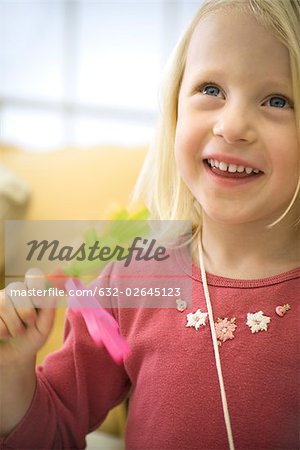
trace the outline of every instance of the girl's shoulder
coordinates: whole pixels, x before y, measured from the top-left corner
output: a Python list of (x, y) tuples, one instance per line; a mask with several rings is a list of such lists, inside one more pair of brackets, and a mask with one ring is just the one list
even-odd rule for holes
[[(238, 288), (253, 288), (266, 287), (286, 283), (292, 282), (292, 284), (300, 282), (300, 267), (296, 267), (296, 268), (283, 272), (271, 276), (252, 279), (237, 279), (224, 277), (208, 273), (207, 278), (208, 284), (218, 286)], [(197, 279), (201, 280), (201, 276), (200, 271), (198, 267), (194, 266), (193, 269), (193, 276)]]

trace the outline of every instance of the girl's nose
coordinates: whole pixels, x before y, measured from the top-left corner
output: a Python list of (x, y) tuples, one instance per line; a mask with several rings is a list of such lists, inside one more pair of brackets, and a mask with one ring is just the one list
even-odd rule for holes
[(213, 127), (213, 135), (222, 137), (228, 144), (239, 143), (252, 143), (256, 138), (256, 132), (253, 118), (249, 111), (249, 108), (235, 104), (229, 104), (227, 103), (220, 112)]

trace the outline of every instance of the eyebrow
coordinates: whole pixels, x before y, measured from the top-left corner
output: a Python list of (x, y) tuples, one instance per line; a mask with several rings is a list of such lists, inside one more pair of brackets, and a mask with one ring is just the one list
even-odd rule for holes
[[(190, 77), (193, 79), (200, 78), (200, 77), (204, 79), (214, 78), (216, 76), (224, 76), (225, 73), (222, 71), (218, 69), (213, 70), (215, 69), (206, 70), (202, 71), (201, 68), (196, 68), (190, 75)], [(185, 72), (186, 74), (186, 69)]]
[[(262, 85), (262, 88), (267, 88), (272, 90), (273, 89), (286, 91), (290, 91), (290, 85), (292, 88), (292, 83), (288, 81), (286, 82), (279, 81), (275, 80), (268, 80), (268, 82)], [(292, 95), (292, 92), (291, 93)]]
[[(200, 79), (203, 81), (215, 81), (217, 82), (219, 78), (226, 76), (226, 72), (219, 69), (213, 69), (201, 71), (201, 69), (196, 69), (191, 73), (189, 77), (192, 83), (196, 83)], [(279, 90), (290, 91), (290, 86), (292, 86), (291, 80), (285, 77), (283, 78), (272, 78), (268, 78), (266, 82), (258, 83), (258, 87), (262, 89), (274, 90)]]

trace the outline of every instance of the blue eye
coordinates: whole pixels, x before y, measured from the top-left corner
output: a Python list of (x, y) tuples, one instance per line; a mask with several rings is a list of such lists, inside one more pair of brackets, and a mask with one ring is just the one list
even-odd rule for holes
[(272, 107), (279, 108), (283, 108), (287, 106), (290, 106), (289, 102), (285, 99), (281, 97), (275, 96), (273, 97), (271, 97), (268, 101), (270, 106)]
[(205, 85), (201, 90), (201, 91), (204, 95), (217, 96), (220, 94), (220, 89), (218, 87), (211, 85)]

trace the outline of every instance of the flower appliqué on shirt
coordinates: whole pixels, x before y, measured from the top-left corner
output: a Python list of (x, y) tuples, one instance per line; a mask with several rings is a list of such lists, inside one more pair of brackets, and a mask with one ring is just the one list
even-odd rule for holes
[(237, 322), (235, 318), (230, 319), (226, 318), (222, 319), (218, 318), (216, 324), (215, 322), (216, 337), (217, 335), (218, 344), (220, 345), (224, 342), (228, 340), (230, 340), (234, 338), (234, 330), (235, 332), (237, 326), (235, 322)]
[(187, 314), (187, 322), (186, 327), (193, 327), (198, 331), (201, 325), (205, 326), (206, 324), (206, 320), (208, 313), (203, 313), (199, 308), (195, 313), (191, 313)]
[(180, 312), (183, 312), (186, 308), (187, 310), (187, 302), (184, 300), (180, 299), (176, 299), (177, 310)]
[(268, 327), (269, 322), (270, 324), (271, 318), (263, 315), (263, 311), (259, 311), (255, 313), (248, 313), (247, 316), (247, 320), (246, 324), (250, 327), (252, 333), (254, 333), (260, 331), (267, 331)]
[(276, 314), (281, 317), (283, 317), (286, 313), (286, 312), (290, 310), (291, 308), (289, 304), (285, 304), (282, 306), (277, 306), (275, 309)]

